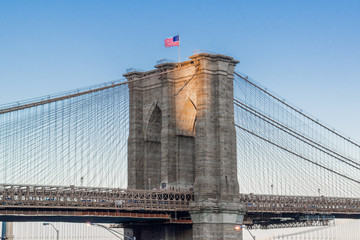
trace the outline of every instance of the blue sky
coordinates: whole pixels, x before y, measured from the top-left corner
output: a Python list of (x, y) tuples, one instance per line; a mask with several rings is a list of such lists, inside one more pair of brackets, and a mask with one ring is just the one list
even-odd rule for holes
[(181, 60), (185, 60), (198, 49), (229, 55), (242, 62), (237, 68), (279, 95), (349, 136), (360, 140), (360, 115), (359, 111), (360, 95), (360, 1), (345, 0), (341, 1), (330, 0), (308, 1), (167, 1), (116, 1), (108, 0), (46, 1), (36, 0), (29, 1), (1, 0), (0, 8), (0, 104), (56, 93), (121, 78), (126, 69), (132, 67), (148, 70), (152, 69), (157, 60), (164, 58), (177, 60), (178, 49), (163, 47), (163, 39), (179, 34), (181, 43)]

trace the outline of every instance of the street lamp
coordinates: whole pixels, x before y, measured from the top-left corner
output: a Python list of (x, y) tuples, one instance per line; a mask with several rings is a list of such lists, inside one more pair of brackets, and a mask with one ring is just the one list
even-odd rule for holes
[(51, 225), (53, 227), (56, 232), (57, 236), (57, 240), (59, 240), (59, 230), (51, 223), (43, 223), (44, 227), (45, 226)]
[[(134, 238), (127, 236), (126, 235), (112, 229), (103, 225), (95, 223), (93, 223), (87, 222), (89, 223), (85, 223), (89, 226), (95, 226), (103, 228), (111, 233), (118, 238), (121, 239), (136, 240), (135, 236)], [(123, 237), (118, 236), (117, 234), (121, 235)]]
[[(235, 231), (242, 231), (240, 230), (245, 228), (244, 224), (243, 226), (239, 225), (235, 225), (234, 228)], [(248, 228), (245, 229), (249, 232), (249, 233), (253, 239), (254, 240), (257, 238), (253, 235), (252, 234)]]

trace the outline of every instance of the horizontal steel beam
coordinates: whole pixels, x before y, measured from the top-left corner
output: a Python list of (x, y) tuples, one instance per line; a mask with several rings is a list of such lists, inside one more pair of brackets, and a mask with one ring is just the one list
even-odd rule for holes
[[(188, 212), (190, 203), (194, 200), (194, 195), (192, 191), (145, 190), (112, 188), (101, 188), (66, 186), (50, 186), (26, 185), (0, 184), (0, 210), (15, 210), (19, 212), (30, 211), (37, 209), (47, 210), (51, 209), (56, 210), (67, 210), (82, 211), (86, 210), (97, 211), (120, 211), (153, 212)], [(360, 215), (360, 199), (356, 198), (348, 198), (300, 196), (267, 195), (245, 194), (240, 194), (240, 201), (246, 209), (249, 214), (265, 213), (272, 214), (325, 214), (329, 215), (334, 214), (341, 216)]]
[(84, 209), (113, 210), (122, 210), (133, 211), (137, 210), (144, 211), (157, 211), (162, 212), (167, 211), (188, 211), (189, 207), (189, 203), (193, 200), (193, 192), (187, 191), (171, 191), (159, 190), (155, 191), (128, 189), (112, 188), (97, 188), (66, 186), (48, 186), (26, 185), (8, 185), (4, 184), (0, 186), (0, 209), (7, 209), (11, 208), (24, 209), (40, 208), (45, 209), (76, 209), (80, 210)]

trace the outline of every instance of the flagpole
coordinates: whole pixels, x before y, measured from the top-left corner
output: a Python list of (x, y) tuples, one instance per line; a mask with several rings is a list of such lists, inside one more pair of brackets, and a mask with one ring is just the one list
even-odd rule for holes
[(179, 42), (179, 47), (178, 45), (179, 49), (179, 59), (178, 60), (180, 64), (180, 40)]

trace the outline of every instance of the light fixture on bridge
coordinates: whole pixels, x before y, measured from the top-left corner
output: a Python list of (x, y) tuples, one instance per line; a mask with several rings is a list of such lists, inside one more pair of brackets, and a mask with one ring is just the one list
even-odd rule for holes
[(246, 225), (235, 225), (234, 228), (235, 231), (242, 231), (242, 229), (246, 229), (248, 231), (251, 236), (253, 240), (256, 240), (256, 237), (251, 233), (249, 229), (244, 226)]
[(241, 231), (242, 227), (241, 225), (235, 225), (234, 228), (235, 231)]
[(43, 223), (44, 226), (48, 226), (49, 225), (53, 227), (56, 232), (57, 238), (55, 239), (59, 240), (59, 230), (51, 223)]
[(103, 228), (114, 235), (115, 236), (120, 239), (131, 240), (136, 240), (136, 237), (133, 237), (133, 238), (126, 235), (108, 227), (104, 225), (95, 223), (87, 222), (86, 225), (89, 226), (95, 226)]

